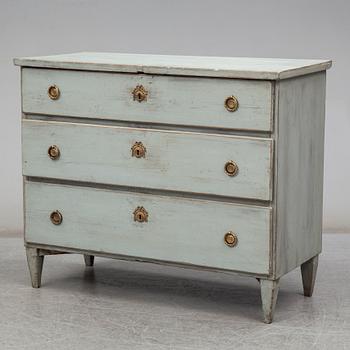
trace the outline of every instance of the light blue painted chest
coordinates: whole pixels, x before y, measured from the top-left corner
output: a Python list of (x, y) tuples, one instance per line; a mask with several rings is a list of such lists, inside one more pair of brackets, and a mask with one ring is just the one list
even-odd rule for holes
[(301, 265), (304, 295), (312, 295), (316, 275), (318, 256), (321, 251), (324, 124), (326, 71), (331, 65), (331, 61), (167, 56), (95, 53), (81, 53), (54, 56), (15, 59), (15, 64), (21, 66), (22, 98), (22, 129), (25, 223), (25, 245), (33, 287), (40, 287), (44, 255), (66, 253), (83, 253), (87, 267), (93, 265), (95, 256), (144, 261), (243, 274), (257, 278), (260, 282), (264, 322), (272, 322), (280, 277)]

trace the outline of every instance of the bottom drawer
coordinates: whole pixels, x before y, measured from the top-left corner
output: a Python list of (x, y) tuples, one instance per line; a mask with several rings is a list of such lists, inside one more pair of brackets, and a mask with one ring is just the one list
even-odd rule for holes
[[(261, 274), (269, 274), (270, 230), (271, 208), (260, 207), (205, 200), (163, 196), (85, 187), (33, 182), (25, 182), (25, 238), (27, 242), (129, 256), (150, 259)], [(223, 237), (230, 231), (236, 234), (238, 241), (234, 247), (227, 246)], [(57, 210), (62, 216), (62, 221), (59, 225), (51, 223), (50, 214)], [(136, 220), (147, 220), (142, 223)]]

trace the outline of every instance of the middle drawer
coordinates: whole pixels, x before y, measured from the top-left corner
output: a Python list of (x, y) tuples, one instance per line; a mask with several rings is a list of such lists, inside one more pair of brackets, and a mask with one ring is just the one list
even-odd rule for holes
[(30, 120), (24, 119), (23, 124), (23, 175), (29, 176), (71, 180), (116, 185), (228, 196), (264, 200), (271, 200), (272, 162), (273, 143), (272, 139), (176, 131), (169, 131), (149, 129), (61, 122)]

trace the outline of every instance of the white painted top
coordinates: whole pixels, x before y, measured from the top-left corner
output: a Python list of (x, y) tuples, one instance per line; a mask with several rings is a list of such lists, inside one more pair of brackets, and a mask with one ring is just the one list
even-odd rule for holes
[(21, 66), (85, 70), (121, 72), (154, 74), (220, 77), (251, 79), (260, 79), (275, 80), (288, 78), (325, 70), (331, 66), (332, 61), (328, 60), (300, 59), (258, 58), (230, 57), (176, 56), (178, 55), (157, 55), (114, 53), (86, 52), (48, 56), (18, 58), (14, 59), (14, 63)]

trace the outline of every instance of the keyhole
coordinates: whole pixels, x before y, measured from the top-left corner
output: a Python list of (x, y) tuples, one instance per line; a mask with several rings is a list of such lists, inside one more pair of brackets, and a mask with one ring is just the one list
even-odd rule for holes
[(138, 101), (141, 101), (142, 99), (142, 94), (139, 92), (138, 91), (137, 97)]
[(148, 220), (148, 214), (146, 210), (142, 207), (137, 207), (133, 214), (134, 214), (134, 221), (136, 221), (142, 223), (147, 222)]
[(140, 154), (140, 150), (138, 148), (136, 151), (136, 155), (139, 156)]

